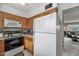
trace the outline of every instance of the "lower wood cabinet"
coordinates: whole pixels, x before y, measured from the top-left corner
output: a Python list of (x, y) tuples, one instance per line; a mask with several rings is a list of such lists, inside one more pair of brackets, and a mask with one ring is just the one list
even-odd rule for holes
[(3, 56), (4, 54), (4, 48), (5, 50), (4, 45), (4, 40), (0, 40), (0, 56)]
[(33, 53), (33, 38), (26, 36), (24, 38), (24, 48), (28, 49), (29, 51)]

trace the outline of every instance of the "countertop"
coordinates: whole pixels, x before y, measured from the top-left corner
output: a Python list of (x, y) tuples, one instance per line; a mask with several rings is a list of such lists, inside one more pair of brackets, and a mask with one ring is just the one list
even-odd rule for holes
[[(24, 36), (28, 37), (33, 38), (33, 35), (25, 34), (21, 35)], [(1, 40), (7, 39), (8, 38), (0, 37), (0, 41)]]
[(25, 34), (21, 35), (24, 36), (28, 37), (33, 38), (33, 35)]
[(0, 37), (0, 40), (4, 40), (6, 38)]

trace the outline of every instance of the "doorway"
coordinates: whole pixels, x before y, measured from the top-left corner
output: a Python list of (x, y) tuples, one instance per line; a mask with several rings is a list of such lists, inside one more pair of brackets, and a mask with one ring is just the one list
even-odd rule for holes
[(79, 56), (79, 6), (73, 8), (71, 8), (63, 11), (63, 15), (64, 25), (63, 23), (64, 27), (64, 39), (62, 41), (62, 49), (63, 47), (62, 51), (62, 55), (65, 56)]

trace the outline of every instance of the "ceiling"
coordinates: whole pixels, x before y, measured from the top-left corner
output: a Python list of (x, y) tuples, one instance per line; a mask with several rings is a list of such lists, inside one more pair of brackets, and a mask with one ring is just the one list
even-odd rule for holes
[(64, 21), (69, 21), (78, 20), (79, 22), (79, 6), (77, 7), (75, 7), (64, 11)]
[(38, 8), (47, 4), (48, 3), (26, 3), (24, 6), (19, 3), (2, 3), (3, 5), (7, 5), (19, 10), (26, 12), (29, 12), (33, 10), (34, 9)]

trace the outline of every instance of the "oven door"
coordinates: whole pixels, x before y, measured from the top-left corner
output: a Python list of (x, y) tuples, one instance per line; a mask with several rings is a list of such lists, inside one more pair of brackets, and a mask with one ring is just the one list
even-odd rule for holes
[(23, 45), (23, 37), (16, 37), (18, 38), (14, 38), (6, 39), (5, 42), (5, 51), (8, 51), (19, 47)]

